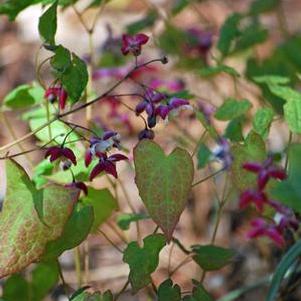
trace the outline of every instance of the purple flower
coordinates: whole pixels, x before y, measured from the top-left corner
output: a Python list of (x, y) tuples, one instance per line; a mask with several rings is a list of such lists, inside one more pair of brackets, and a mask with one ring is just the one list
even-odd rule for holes
[(98, 153), (97, 155), (99, 159), (99, 163), (95, 166), (91, 172), (89, 179), (91, 181), (99, 174), (104, 171), (108, 174), (110, 174), (116, 178), (117, 178), (116, 162), (129, 159), (125, 156), (121, 154), (114, 154), (108, 157), (105, 153)]
[(187, 100), (175, 97), (173, 97), (168, 101), (167, 105), (159, 105), (156, 109), (155, 114), (165, 120), (168, 115), (172, 112), (175, 114), (177, 114), (180, 109), (186, 108), (190, 108), (189, 102)]
[(102, 137), (92, 137), (90, 140), (90, 146), (87, 150), (85, 156), (85, 166), (89, 166), (93, 158), (93, 156), (98, 156), (114, 147), (118, 149), (120, 148), (120, 136), (117, 132), (111, 131), (107, 131), (105, 132), (104, 132)]
[(77, 182), (75, 181), (69, 184), (66, 184), (65, 187), (70, 188), (76, 188), (82, 191), (83, 191), (83, 192), (86, 196), (88, 193), (88, 189), (85, 183), (83, 182)]
[(258, 175), (257, 179), (258, 189), (261, 190), (265, 187), (270, 178), (278, 179), (280, 180), (284, 180), (287, 176), (284, 170), (279, 168), (272, 165), (273, 161), (271, 157), (270, 157), (261, 164), (260, 163), (252, 162), (248, 162), (244, 164), (243, 163), (243, 168)]
[(128, 55), (126, 54), (131, 53), (135, 56), (139, 56), (141, 53), (141, 51), (142, 45), (146, 44), (148, 42), (149, 38), (147, 35), (140, 33), (138, 34), (133, 35), (123, 34), (122, 37), (122, 46), (121, 50), (123, 54), (124, 55)]
[(75, 166), (77, 163), (76, 158), (72, 150), (69, 148), (64, 147), (60, 146), (54, 146), (48, 148), (45, 154), (45, 158), (49, 157), (50, 155), (50, 162), (52, 162), (58, 159), (58, 158), (62, 158), (62, 157), (68, 160), (70, 160)]
[(56, 101), (58, 99), (60, 109), (62, 110), (64, 109), (66, 105), (66, 101), (68, 97), (68, 95), (66, 91), (63, 87), (59, 86), (54, 86), (56, 87), (49, 87), (45, 92), (44, 96), (47, 100), (51, 102), (51, 103)]
[(263, 236), (269, 237), (270, 239), (274, 241), (277, 246), (282, 247), (285, 245), (285, 241), (282, 233), (278, 226), (275, 224), (270, 224), (266, 222), (263, 218), (258, 218), (251, 221), (251, 230), (247, 233), (247, 237), (250, 238), (255, 238)]

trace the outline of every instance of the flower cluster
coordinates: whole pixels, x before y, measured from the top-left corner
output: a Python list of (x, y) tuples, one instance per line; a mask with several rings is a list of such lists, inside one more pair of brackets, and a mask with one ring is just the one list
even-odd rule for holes
[[(144, 95), (143, 100), (138, 103), (135, 110), (138, 117), (141, 113), (145, 111), (147, 115), (147, 120), (149, 128), (153, 128), (157, 122), (157, 116), (160, 116), (164, 121), (171, 112), (175, 113), (179, 110), (188, 106), (189, 106), (189, 102), (187, 100), (175, 97), (168, 98), (166, 94), (158, 92), (150, 88), (146, 90)], [(163, 99), (165, 102), (164, 104), (162, 103)]]
[(256, 189), (248, 189), (241, 194), (239, 204), (242, 209), (252, 204), (253, 204), (259, 213), (263, 213), (265, 206), (268, 206), (272, 208), (276, 211), (275, 219), (269, 223), (263, 218), (258, 218), (250, 222), (252, 227), (247, 236), (251, 238), (266, 236), (273, 240), (277, 246), (282, 247), (285, 245), (284, 234), (285, 230), (290, 228), (293, 230), (297, 230), (299, 226), (298, 222), (292, 211), (275, 200), (270, 199), (265, 189), (270, 179), (283, 180), (287, 177), (286, 173), (284, 170), (273, 165), (273, 159), (270, 157), (261, 164), (256, 162), (248, 162), (243, 164), (243, 168), (248, 171), (257, 174), (257, 182)]
[(59, 105), (59, 107), (62, 111), (65, 108), (67, 99), (68, 98), (68, 94), (64, 88), (60, 85), (56, 85), (58, 86), (49, 87), (45, 92), (45, 93), (44, 97), (50, 102), (53, 103), (57, 101), (58, 101)]
[(92, 137), (90, 140), (90, 147), (87, 149), (85, 157), (85, 165), (88, 167), (91, 163), (94, 157), (98, 158), (99, 162), (92, 170), (89, 178), (91, 182), (99, 173), (103, 172), (103, 171), (117, 178), (116, 162), (123, 160), (127, 160), (128, 158), (121, 154), (115, 154), (108, 156), (107, 152), (113, 148), (120, 148), (120, 144), (119, 137), (118, 133), (110, 131), (105, 132), (101, 138), (97, 137)]

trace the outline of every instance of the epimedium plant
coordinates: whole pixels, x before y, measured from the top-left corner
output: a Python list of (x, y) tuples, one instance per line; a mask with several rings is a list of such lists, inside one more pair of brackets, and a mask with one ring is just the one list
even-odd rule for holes
[[(216, 244), (216, 238), (222, 214), (230, 199), (236, 199), (239, 209), (251, 209), (253, 218), (249, 224), (248, 237), (266, 239), (282, 252), (282, 259), (272, 276), (266, 301), (276, 300), (277, 296), (287, 297), (298, 283), (301, 243), (298, 232), (300, 220), (300, 162), (301, 146), (297, 142), (301, 129), (300, 120), (301, 94), (295, 88), (300, 70), (299, 56), (295, 52), (301, 45), (300, 36), (290, 34), (282, 21), (283, 43), (265, 60), (260, 62), (251, 54), (254, 47), (267, 39), (270, 32), (260, 23), (260, 16), (267, 12), (281, 13), (281, 0), (254, 0), (246, 13), (234, 13), (227, 18), (220, 30), (217, 42), (213, 38), (215, 32), (198, 27), (183, 29), (173, 25), (172, 18), (191, 6), (197, 5), (197, 1), (173, 1), (165, 28), (156, 38), (160, 47), (180, 70), (184, 69), (213, 83), (216, 76), (225, 75), (231, 79), (235, 88), (234, 94), (223, 97), (223, 103), (217, 107), (187, 90), (183, 80), (160, 77), (160, 67), (169, 63), (166, 55), (149, 59), (143, 53), (153, 38), (145, 32), (161, 18), (157, 11), (151, 10), (141, 19), (128, 25), (124, 34), (116, 38), (108, 27), (108, 36), (100, 54), (95, 52), (93, 42), (88, 56), (80, 57), (56, 41), (58, 11), (71, 7), (92, 41), (97, 19), (108, 1), (93, 1), (82, 11), (78, 11), (75, 1), (61, 1), (17, 1), (9, 0), (0, 5), (0, 13), (14, 20), (21, 11), (34, 4), (42, 4), (43, 9), (38, 28), (42, 41), (41, 51), (48, 53), (46, 60), (37, 59), (36, 82), (16, 87), (4, 98), (2, 108), (3, 119), (10, 131), (15, 133), (4, 111), (12, 110), (29, 124), (31, 132), (0, 147), (1, 159), (5, 160), (7, 184), (6, 194), (1, 213), (0, 234), (0, 277), (7, 277), (3, 287), (3, 301), (40, 301), (61, 280), (70, 301), (98, 300), (109, 301), (118, 300), (130, 285), (133, 294), (148, 286), (153, 288), (152, 299), (162, 301), (210, 301), (216, 299), (205, 287), (206, 272), (219, 270), (235, 261), (235, 251)], [(128, 280), (119, 292), (90, 292), (87, 285), (72, 291), (65, 282), (58, 258), (64, 251), (76, 248), (92, 233), (101, 233), (123, 255), (123, 261), (129, 268)], [(222, 195), (217, 197), (216, 218), (211, 240), (207, 243), (186, 246), (176, 237), (175, 228), (187, 203), (191, 189), (198, 185), (221, 177), (224, 186)], [(125, 188), (118, 176), (118, 166), (126, 163), (135, 170), (134, 180), (147, 213), (137, 212), (129, 202), (133, 213), (120, 215), (117, 222), (121, 230), (127, 230), (133, 222), (137, 225), (137, 238), (122, 248), (114, 243), (99, 227), (118, 209), (118, 198), (108, 189), (97, 189), (92, 185), (96, 178), (106, 176), (114, 191), (118, 185)], [(158, 268), (161, 250), (171, 243), (177, 246), (186, 256), (185, 260), (166, 275), (166, 280), (156, 286), (151, 275)], [(173, 123), (189, 141), (178, 146), (168, 155), (155, 139), (162, 123)], [(136, 134), (136, 143), (128, 150), (123, 144), (124, 139), (109, 121), (93, 119), (92, 106), (107, 107), (109, 120), (125, 129), (132, 136), (134, 132), (133, 118), (142, 121), (142, 126)], [(191, 279), (191, 291), (184, 293), (172, 277), (175, 272), (191, 260), (202, 269), (198, 279)], [(280, 119), (288, 131), (288, 142), (280, 153), (275, 153), (268, 143), (271, 127)], [(253, 103), (237, 91), (243, 80), (251, 81), (263, 92), (260, 106), (255, 110)], [(23, 168), (14, 159), (33, 152), (43, 153), (45, 159), (34, 166), (33, 177), (29, 177)], [(202, 129), (197, 140), (178, 124), (182, 118), (188, 118), (201, 125)], [(248, 53), (245, 74), (228, 65), (227, 58)], [(139, 223), (151, 218), (155, 225), (154, 230), (141, 240), (139, 236)], [(92, 7), (100, 7), (90, 27), (83, 18), (85, 11)], [(108, 79), (113, 84), (98, 96), (91, 83), (100, 83)], [(32, 149), (24, 149), (22, 143), (34, 135), (38, 145)], [(50, 83), (43, 80), (44, 65), (50, 65), (52, 77)], [(86, 121), (81, 123), (71, 117), (85, 111)], [(197, 174), (207, 168), (211, 173), (198, 181)], [(30, 277), (25, 277), (23, 270), (33, 263), (37, 265), (29, 270)], [(22, 152), (11, 153), (10, 149), (17, 144)], [(226, 125), (222, 131), (216, 125), (217, 121)], [(213, 50), (217, 52), (212, 62), (209, 57)], [(218, 300), (235, 300), (230, 295)]]

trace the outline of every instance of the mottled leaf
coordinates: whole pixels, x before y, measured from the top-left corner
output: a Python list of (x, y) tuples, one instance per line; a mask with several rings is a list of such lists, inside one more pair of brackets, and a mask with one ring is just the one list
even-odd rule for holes
[(137, 242), (130, 242), (124, 252), (123, 261), (129, 265), (130, 269), (129, 280), (135, 293), (142, 288), (148, 285), (151, 281), (150, 275), (155, 271), (158, 265), (159, 261), (159, 254), (166, 242), (164, 236), (161, 234), (154, 234), (147, 237), (143, 239), (144, 245), (141, 249), (137, 243)]
[(247, 171), (242, 168), (242, 165), (246, 162), (261, 162), (266, 159), (265, 144), (261, 136), (254, 132), (251, 132), (248, 136), (243, 144), (237, 143), (232, 146), (231, 150), (233, 157), (233, 162), (231, 166), (232, 181), (239, 190), (243, 190), (248, 189), (256, 185), (256, 175)]
[(149, 140), (143, 140), (134, 148), (134, 160), (136, 172), (136, 183), (141, 197), (151, 217), (160, 228), (162, 229), (168, 240), (170, 240), (174, 229), (185, 206), (186, 205), (193, 178), (194, 171), (192, 159), (187, 151), (177, 147), (170, 155), (166, 156), (160, 146)]
[[(22, 270), (31, 263), (39, 260), (45, 250), (45, 246), (49, 241), (57, 239), (62, 233), (64, 227), (71, 213), (78, 196), (78, 189), (69, 189), (56, 185), (47, 186), (44, 190), (36, 190), (34, 184), (29, 178), (24, 169), (15, 162), (11, 160), (6, 160), (7, 190), (3, 207), (0, 217), (1, 221), (0, 226), (0, 278)], [(40, 214), (35, 210), (38, 206), (40, 209)], [(40, 218), (39, 215), (43, 217), (43, 223)]]

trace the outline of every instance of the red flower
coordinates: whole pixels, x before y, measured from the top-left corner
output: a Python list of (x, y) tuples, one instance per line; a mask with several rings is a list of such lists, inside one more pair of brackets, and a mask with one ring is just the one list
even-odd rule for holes
[(114, 164), (118, 161), (125, 160), (129, 159), (127, 157), (121, 154), (114, 154), (108, 157), (105, 153), (98, 153), (97, 155), (99, 158), (99, 163), (95, 166), (91, 172), (89, 179), (91, 181), (99, 174), (104, 171), (108, 174), (110, 174), (116, 178), (117, 178), (116, 164)]
[(49, 147), (46, 152), (45, 157), (46, 158), (50, 156), (50, 162), (52, 162), (58, 159), (59, 158), (63, 157), (69, 160), (75, 165), (77, 164), (76, 158), (73, 152), (70, 148), (67, 148), (59, 146), (52, 146), (54, 147)]
[(250, 238), (254, 238), (262, 236), (266, 236), (268, 237), (275, 242), (277, 246), (282, 247), (284, 246), (285, 242), (281, 231), (277, 225), (273, 224), (268, 224), (265, 220), (261, 218), (257, 218), (251, 222), (252, 229), (246, 235)]
[(252, 190), (246, 190), (240, 195), (240, 199), (239, 204), (240, 208), (243, 209), (250, 205), (253, 202), (256, 208), (259, 212), (262, 212), (263, 210), (264, 205), (268, 203), (268, 199), (264, 192), (260, 191)]
[(49, 87), (45, 92), (45, 93), (44, 97), (51, 102), (55, 102), (58, 99), (60, 109), (62, 110), (64, 109), (66, 105), (66, 101), (68, 97), (68, 95), (66, 91), (63, 87), (59, 86), (54, 86), (56, 87)]
[(122, 39), (122, 46), (121, 50), (124, 55), (128, 55), (126, 54), (131, 53), (135, 56), (139, 56), (141, 53), (141, 51), (142, 45), (146, 44), (148, 42), (149, 38), (147, 35), (139, 33), (140, 34), (133, 35), (123, 34)]
[(264, 188), (271, 177), (272, 178), (282, 180), (284, 180), (287, 176), (284, 170), (279, 168), (272, 165), (273, 161), (272, 158), (267, 158), (269, 159), (265, 160), (262, 164), (254, 162), (250, 162), (243, 164), (243, 168), (251, 172), (259, 174), (258, 175), (257, 179), (258, 189), (260, 190), (264, 189)]

